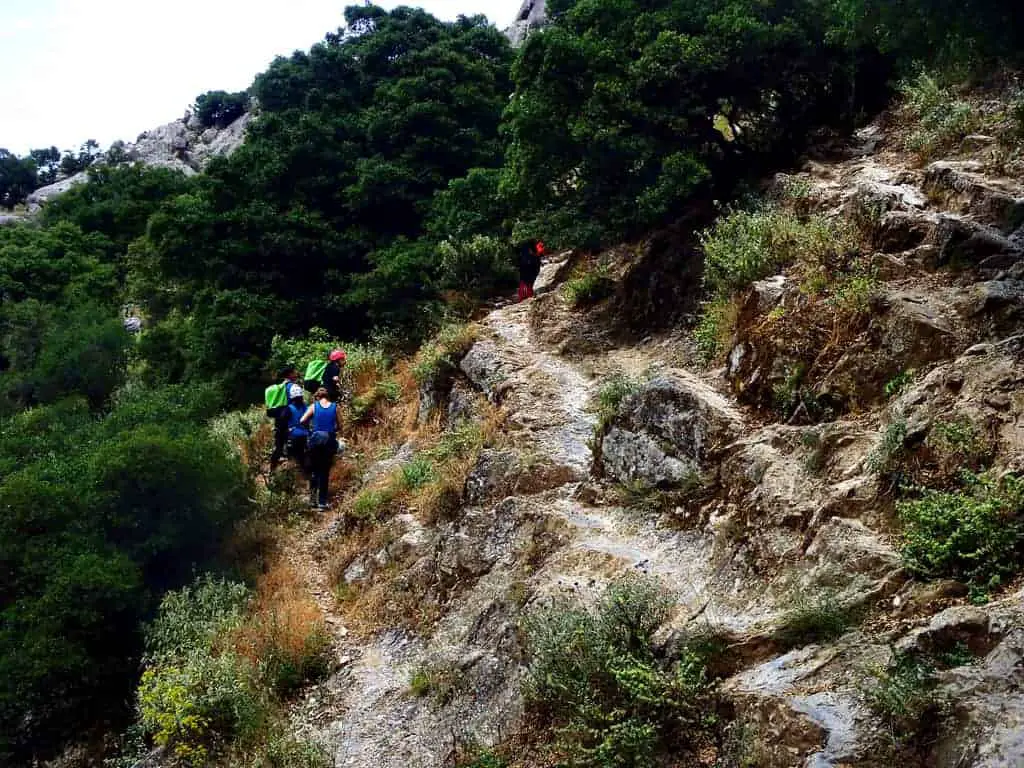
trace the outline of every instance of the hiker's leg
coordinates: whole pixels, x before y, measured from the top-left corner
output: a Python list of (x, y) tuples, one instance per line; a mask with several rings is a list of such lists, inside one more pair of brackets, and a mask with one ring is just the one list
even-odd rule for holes
[(270, 470), (274, 471), (284, 455), (287, 438), (288, 430), (287, 420), (283, 419), (279, 410), (277, 414), (274, 418), (274, 447), (270, 459)]
[(330, 461), (325, 461), (318, 475), (318, 503), (325, 506), (328, 502), (328, 491), (330, 472)]

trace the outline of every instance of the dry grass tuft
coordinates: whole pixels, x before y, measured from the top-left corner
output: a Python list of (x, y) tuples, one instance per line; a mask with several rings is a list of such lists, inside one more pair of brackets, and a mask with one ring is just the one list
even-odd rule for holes
[(287, 693), (298, 688), (307, 680), (323, 676), (329, 669), (331, 643), (321, 611), (311, 596), (301, 575), (287, 562), (279, 559), (272, 562), (266, 573), (258, 580), (256, 596), (250, 617), (230, 634), (227, 641), (233, 651), (263, 669), (278, 692)]

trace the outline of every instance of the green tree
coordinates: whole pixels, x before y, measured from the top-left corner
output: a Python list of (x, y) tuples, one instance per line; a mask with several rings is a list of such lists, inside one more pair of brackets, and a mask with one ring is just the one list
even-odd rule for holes
[(0, 148), (0, 207), (10, 210), (20, 203), (24, 201), (28, 194), (37, 187), (37, 175), (35, 163), (31, 158), (20, 158), (6, 149)]
[(211, 127), (224, 128), (243, 114), (248, 107), (249, 97), (247, 92), (228, 93), (222, 90), (206, 92), (195, 99), (195, 113), (203, 127)]
[(61, 155), (60, 151), (54, 146), (43, 149), (34, 149), (30, 151), (30, 156), (35, 163), (37, 168), (38, 178), (39, 185), (43, 186), (51, 184), (56, 181), (60, 169)]

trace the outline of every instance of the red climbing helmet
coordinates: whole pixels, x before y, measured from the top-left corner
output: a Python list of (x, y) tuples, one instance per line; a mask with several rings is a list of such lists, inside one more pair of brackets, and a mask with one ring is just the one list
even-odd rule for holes
[(334, 349), (329, 356), (329, 360), (333, 362), (341, 361), (345, 361), (347, 356), (344, 350), (340, 349)]
[(539, 255), (543, 255), (545, 251), (545, 247), (542, 241), (538, 240), (535, 247), (536, 253)]

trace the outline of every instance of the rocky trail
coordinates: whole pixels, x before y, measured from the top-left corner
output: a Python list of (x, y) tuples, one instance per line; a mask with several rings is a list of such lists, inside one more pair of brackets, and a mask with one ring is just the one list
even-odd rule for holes
[[(953, 698), (952, 729), (936, 738), (923, 765), (1011, 766), (1024, 764), (1024, 592), (1009, 590), (984, 607), (969, 606), (956, 586), (913, 581), (903, 567), (893, 529), (891, 498), (871, 464), (892, 423), (900, 422), (907, 445), (922, 440), (936, 421), (956, 415), (981, 423), (993, 434), (1002, 471), (1024, 469), (1023, 191), (967, 163), (934, 164), (922, 171), (901, 169), (875, 126), (861, 134), (846, 160), (809, 164), (803, 172), (821, 208), (841, 216), (872, 215), (882, 264), (879, 313), (863, 336), (848, 343), (821, 377), (822, 391), (873, 390), (900, 370), (918, 373), (898, 397), (820, 424), (774, 423), (728, 394), (753, 392), (784, 375), (781, 352), (739, 332), (726, 370), (700, 374), (677, 365), (681, 357), (658, 341), (583, 355), (563, 355), (537, 329), (538, 311), (564, 335), (577, 331), (579, 322), (554, 288), (567, 276), (567, 261), (545, 264), (534, 302), (498, 306), (481, 320), (482, 336), (462, 359), (456, 378), (504, 412), (505, 444), (483, 452), (467, 481), (461, 510), (451, 519), (425, 523), (406, 513), (387, 521), (384, 548), (363, 558), (355, 587), (373, 570), (401, 573), (398, 585), (416, 583), (441, 606), (439, 619), (424, 636), (394, 627), (360, 638), (343, 626), (321, 555), (323, 542), (335, 535), (332, 518), (311, 526), (289, 546), (288, 558), (305, 577), (335, 639), (340, 670), (310, 691), (294, 710), (295, 727), (325, 745), (338, 765), (359, 768), (437, 768), (450, 765), (462, 744), (496, 744), (515, 734), (522, 718), (523, 651), (517, 627), (522, 614), (558, 594), (595, 595), (611, 577), (633, 570), (656, 576), (679, 605), (666, 636), (702, 631), (725, 638), (732, 650), (722, 692), (762, 745), (757, 766), (889, 766), (884, 729), (863, 697), (864, 670), (886, 665), (895, 651), (970, 645), (976, 662), (940, 672), (939, 685)], [(872, 618), (828, 642), (781, 642), (777, 632), (799, 606), (822, 597)], [(600, 432), (593, 404), (607, 376), (619, 370), (644, 378)], [(696, 483), (697, 493), (679, 495), (653, 512), (625, 503), (616, 488), (685, 488)], [(799, 290), (784, 274), (755, 285), (751, 297), (763, 316)], [(413, 695), (409, 681), (427, 671), (433, 680), (429, 695)]]

